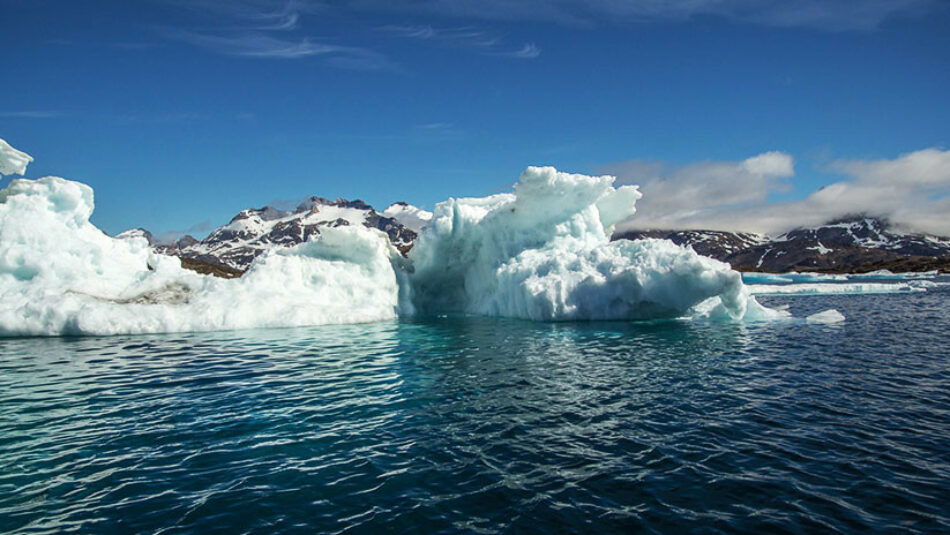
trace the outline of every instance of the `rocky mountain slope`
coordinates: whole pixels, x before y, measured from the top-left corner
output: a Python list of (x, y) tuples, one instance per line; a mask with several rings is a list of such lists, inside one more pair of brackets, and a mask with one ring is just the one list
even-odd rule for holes
[(950, 238), (939, 237), (899, 231), (883, 219), (861, 216), (839, 219), (817, 227), (797, 229), (773, 238), (755, 234), (692, 230), (684, 231), (631, 231), (614, 235), (615, 239), (665, 238), (680, 244), (690, 245), (699, 253), (730, 263), (735, 268), (742, 271), (788, 272), (793, 271), (860, 272), (887, 269), (894, 271), (923, 271), (935, 269), (950, 269)]
[(188, 235), (171, 244), (158, 244), (152, 235), (144, 229), (132, 229), (119, 234), (119, 238), (143, 237), (161, 253), (191, 260), (190, 265), (199, 266), (203, 264), (220, 266), (239, 272), (246, 270), (254, 258), (271, 247), (288, 247), (307, 241), (310, 237), (319, 233), (321, 228), (354, 225), (360, 225), (385, 231), (394, 246), (404, 253), (410, 248), (417, 235), (414, 230), (396, 218), (405, 218), (408, 225), (415, 226), (432, 214), (403, 203), (397, 203), (381, 215), (368, 204), (360, 200), (350, 201), (340, 199), (333, 201), (319, 197), (311, 197), (292, 210), (283, 210), (268, 206), (258, 209), (247, 209), (234, 216), (229, 223), (216, 229), (204, 239), (199, 241)]
[[(697, 252), (729, 263), (737, 270), (775, 272), (806, 271), (856, 273), (885, 269), (893, 271), (950, 271), (950, 238), (901, 231), (882, 219), (856, 215), (815, 227), (796, 229), (775, 237), (751, 233), (704, 230), (638, 230), (615, 234), (612, 239), (668, 239), (678, 244), (691, 246)], [(226, 277), (237, 276), (247, 268), (255, 257), (271, 247), (288, 247), (305, 241), (327, 226), (362, 225), (384, 231), (392, 243), (405, 254), (432, 214), (405, 203), (395, 203), (380, 214), (363, 201), (331, 200), (312, 196), (293, 210), (281, 210), (270, 206), (242, 211), (227, 224), (215, 230), (202, 241), (188, 235), (171, 244), (158, 244), (151, 234), (142, 228), (122, 232), (118, 237), (143, 237), (161, 253), (180, 257), (188, 262), (189, 268)]]

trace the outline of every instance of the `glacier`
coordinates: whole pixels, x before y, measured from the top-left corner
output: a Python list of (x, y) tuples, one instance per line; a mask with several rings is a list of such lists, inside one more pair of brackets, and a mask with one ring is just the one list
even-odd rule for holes
[(613, 177), (562, 173), (550, 167), (528, 167), (512, 192), (481, 198), (450, 199), (437, 205), (432, 214), (406, 213), (420, 219), (420, 237), (404, 258), (381, 231), (356, 225), (322, 229), (318, 235), (294, 247), (272, 249), (257, 257), (241, 279), (221, 279), (182, 269), (179, 258), (157, 254), (142, 236), (129, 235), (119, 239), (109, 237), (88, 221), (94, 209), (94, 190), (85, 184), (56, 177), (12, 180), (0, 193), (0, 336), (57, 335), (100, 335), (238, 329), (378, 321), (416, 314), (461, 313), (543, 320), (631, 320), (662, 318), (759, 321), (788, 317), (788, 313), (759, 305), (739, 275), (727, 265), (666, 241), (609, 242), (614, 225), (633, 214), (640, 194), (636, 186), (613, 187)]

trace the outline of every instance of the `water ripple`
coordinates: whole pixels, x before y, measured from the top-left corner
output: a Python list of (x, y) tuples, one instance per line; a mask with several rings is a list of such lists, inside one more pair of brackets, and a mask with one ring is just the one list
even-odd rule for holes
[(542, 324), (470, 318), (287, 330), (105, 338), (0, 340), (0, 533), (203, 533), (518, 532), (937, 533), (950, 531), (950, 381), (947, 292), (901, 295), (766, 298), (772, 304), (790, 304), (799, 316), (833, 306), (849, 317), (845, 324), (745, 326), (669, 322), (645, 323)]

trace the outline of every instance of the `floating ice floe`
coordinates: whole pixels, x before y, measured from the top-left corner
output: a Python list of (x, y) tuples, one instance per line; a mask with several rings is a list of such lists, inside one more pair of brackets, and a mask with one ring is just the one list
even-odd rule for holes
[(835, 309), (830, 309), (806, 317), (806, 323), (813, 324), (831, 324), (840, 323), (845, 321), (845, 316)]
[(935, 278), (939, 275), (939, 271), (896, 273), (887, 270), (878, 270), (872, 272), (857, 274), (800, 273), (796, 272), (782, 273), (771, 273), (749, 272), (742, 273), (742, 280), (748, 284), (781, 284), (815, 282), (816, 283), (850, 281), (879, 280), (915, 280)]
[(783, 273), (774, 273), (744, 272), (741, 277), (746, 284), (780, 284), (810, 282), (823, 282), (844, 281), (848, 281), (848, 275), (842, 274), (802, 273), (795, 272)]
[(415, 313), (467, 313), (545, 320), (632, 319), (684, 317), (754, 321), (787, 317), (788, 313), (760, 306), (730, 266), (664, 240), (609, 242), (613, 225), (632, 214), (640, 194), (635, 187), (613, 188), (613, 177), (590, 177), (531, 167), (522, 176), (513, 193), (477, 199), (451, 199), (438, 205), (407, 259), (403, 258), (380, 231), (357, 226), (324, 229), (316, 238), (295, 247), (270, 250), (256, 259), (241, 279), (218, 279), (182, 269), (178, 258), (155, 255), (143, 237), (110, 238), (89, 222), (94, 205), (91, 187), (56, 177), (12, 181), (0, 196), (0, 335), (110, 334), (235, 329), (376, 321)]
[(929, 281), (910, 281), (908, 282), (876, 283), (862, 282), (824, 283), (772, 284), (758, 284), (748, 285), (749, 291), (754, 295), (816, 295), (821, 294), (825, 295), (840, 294), (876, 294), (922, 292), (937, 285)]

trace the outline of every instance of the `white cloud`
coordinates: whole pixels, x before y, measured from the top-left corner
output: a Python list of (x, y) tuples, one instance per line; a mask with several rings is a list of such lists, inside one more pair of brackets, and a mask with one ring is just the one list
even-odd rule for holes
[(775, 234), (799, 226), (817, 225), (847, 215), (863, 213), (887, 218), (905, 228), (950, 236), (950, 156), (950, 152), (931, 148), (901, 155), (893, 159), (867, 160), (840, 160), (832, 163), (826, 170), (846, 177), (813, 192), (804, 199), (785, 202), (768, 202), (768, 194), (788, 188), (794, 171), (791, 156), (779, 152), (765, 153), (740, 162), (706, 162), (675, 168), (640, 162), (627, 162), (605, 167), (606, 171), (618, 175), (623, 182), (641, 183), (644, 197), (638, 204), (638, 213), (622, 228), (697, 228), (752, 231)]
[(794, 175), (794, 162), (790, 155), (780, 152), (767, 152), (739, 162), (703, 162), (675, 168), (656, 163), (634, 161), (607, 166), (602, 171), (619, 176), (621, 183), (639, 183), (644, 196), (638, 203), (638, 211), (632, 222), (641, 228), (692, 228), (727, 209), (736, 209), (756, 203), (765, 202), (770, 191), (785, 187), (784, 179)]
[(743, 161), (741, 165), (742, 169), (753, 175), (768, 177), (790, 177), (794, 175), (794, 162), (792, 157), (788, 154), (777, 151), (771, 151), (750, 158)]

